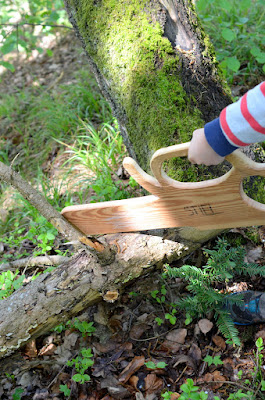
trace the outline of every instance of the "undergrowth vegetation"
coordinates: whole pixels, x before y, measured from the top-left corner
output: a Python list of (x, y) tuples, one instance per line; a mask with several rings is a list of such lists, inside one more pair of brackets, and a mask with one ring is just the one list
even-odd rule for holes
[[(1, 158), (3, 162), (8, 159), (12, 161), (14, 157), (18, 154), (13, 164), (23, 169), (26, 162), (27, 176), (30, 176), (30, 172), (35, 170), (36, 166), (41, 165), (40, 160), (48, 160), (52, 156), (52, 152), (56, 154), (59, 150), (55, 140), (62, 140), (68, 143), (75, 140), (76, 132), (81, 120), (90, 121), (97, 125), (107, 122), (111, 124), (113, 120), (110, 109), (107, 103), (99, 92), (96, 84), (90, 73), (83, 68), (73, 75), (75, 76), (71, 84), (60, 85), (54, 90), (48, 90), (42, 87), (31, 89), (25, 89), (13, 94), (7, 94), (1, 93), (0, 110), (0, 117), (6, 132), (0, 141), (1, 147)], [(15, 142), (16, 146), (11, 146)]]
[[(241, 342), (238, 334), (238, 331), (227, 309), (227, 304), (242, 304), (242, 294), (231, 293), (230, 286), (238, 279), (249, 278), (258, 276), (263, 277), (265, 276), (264, 266), (259, 264), (246, 262), (246, 252), (243, 246), (232, 247), (225, 239), (219, 238), (214, 249), (204, 249), (204, 253), (207, 258), (205, 265), (201, 267), (186, 264), (180, 267), (172, 267), (167, 264), (164, 267), (163, 279), (160, 289), (155, 290), (150, 293), (152, 298), (159, 304), (163, 310), (163, 315), (156, 316), (155, 321), (159, 326), (169, 321), (171, 325), (175, 325), (180, 315), (184, 313), (185, 325), (189, 325), (194, 319), (205, 318), (212, 313), (218, 327), (223, 336), (227, 339), (227, 343), (231, 343), (235, 346), (241, 346)], [(185, 283), (185, 289), (182, 294), (172, 300), (172, 294), (168, 287), (170, 287), (170, 281), (174, 282), (177, 277)]]
[(264, 35), (265, 27), (265, 21), (264, 17), (265, 13), (264, 4), (264, 0), (243, 0), (239, 1), (233, 0), (197, 0), (196, 6), (204, 27), (211, 39), (216, 50), (216, 55), (222, 69), (229, 83), (235, 83), (240, 84), (247, 83), (251, 85), (257, 84), (259, 77), (265, 73), (265, 39)]
[[(240, 387), (237, 389), (227, 397), (227, 400), (249, 400), (264, 399), (265, 385), (264, 375), (263, 371), (263, 365), (264, 357), (263, 353), (264, 349), (263, 340), (260, 336), (255, 342), (256, 348), (253, 353), (253, 357), (255, 358), (255, 364), (253, 372), (251, 374), (251, 379), (245, 379), (242, 383), (240, 380), (242, 377), (243, 370), (242, 372), (241, 368), (238, 372), (237, 377), (240, 383), (235, 382), (234, 384), (235, 388)], [(206, 391), (201, 391), (199, 387), (195, 385), (193, 379), (188, 378), (185, 384), (181, 385), (180, 388), (182, 392), (178, 400), (206, 400), (213, 397), (213, 400), (220, 400), (219, 396), (210, 397)], [(170, 400), (175, 397), (170, 397), (174, 394), (168, 391), (161, 395), (164, 400)]]
[[(0, 140), (0, 161), (10, 164), (35, 186), (58, 211), (76, 201), (82, 204), (88, 200), (94, 202), (128, 198), (137, 185), (132, 178), (126, 182), (119, 179), (117, 172), (126, 153), (117, 124), (112, 115), (108, 104), (99, 92), (95, 81), (84, 68), (75, 73), (72, 84), (62, 84), (55, 90), (25, 89), (17, 93), (2, 94), (0, 102), (0, 116), (6, 133)], [(33, 253), (33, 256), (44, 254), (63, 254), (54, 244), (57, 232), (20, 194), (9, 191), (8, 186), (2, 183), (1, 203), (9, 209), (8, 214), (2, 221), (0, 227), (2, 241), (11, 251), (4, 252), (3, 260), (24, 257)], [(31, 245), (28, 253), (24, 248), (25, 236)]]
[(15, 69), (14, 60), (18, 59), (21, 54), (28, 57), (35, 51), (39, 53), (47, 52), (50, 57), (54, 54), (42, 41), (43, 37), (55, 37), (59, 25), (60, 27), (71, 28), (61, 0), (32, 0), (28, 1), (14, 0), (0, 0), (1, 9), (0, 24), (0, 49), (2, 57), (8, 55), (7, 59), (0, 59), (0, 64), (14, 73)]
[[(205, 253), (208, 257), (207, 264), (199, 268), (192, 265), (184, 265), (181, 267), (173, 268), (168, 265), (165, 266), (165, 270), (164, 277), (175, 278), (182, 278), (187, 284), (186, 288), (187, 293), (173, 304), (173, 308), (181, 310), (190, 317), (206, 317), (210, 309), (213, 313), (218, 327), (225, 338), (237, 346), (241, 345), (237, 330), (226, 308), (229, 285), (238, 276), (244, 277), (265, 276), (264, 266), (253, 263), (247, 263), (245, 260), (246, 253), (244, 247), (232, 247), (223, 239), (219, 239), (216, 248), (211, 250), (205, 249)], [(242, 297), (239, 293), (238, 295), (229, 296), (229, 303), (236, 303), (240, 304), (242, 301)]]

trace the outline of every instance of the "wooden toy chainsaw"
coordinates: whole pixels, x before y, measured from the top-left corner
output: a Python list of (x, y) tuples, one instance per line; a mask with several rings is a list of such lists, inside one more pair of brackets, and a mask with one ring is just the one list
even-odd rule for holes
[(217, 229), (248, 226), (265, 224), (265, 205), (251, 199), (244, 193), (242, 185), (243, 178), (256, 175), (265, 176), (265, 164), (257, 163), (251, 160), (238, 150), (225, 158), (234, 166), (231, 170), (221, 177), (206, 181), (187, 183), (176, 181), (167, 176), (161, 167), (164, 161), (171, 158), (187, 156), (189, 143), (185, 143), (160, 149), (154, 153), (150, 163), (151, 169), (155, 177), (153, 177), (144, 172), (132, 158), (128, 157), (124, 159), (123, 165), (133, 178), (152, 195), (129, 199), (71, 206), (65, 208), (61, 211), (65, 218), (87, 235), (139, 231), (153, 229), (189, 226), (198, 228), (202, 230), (211, 229)]

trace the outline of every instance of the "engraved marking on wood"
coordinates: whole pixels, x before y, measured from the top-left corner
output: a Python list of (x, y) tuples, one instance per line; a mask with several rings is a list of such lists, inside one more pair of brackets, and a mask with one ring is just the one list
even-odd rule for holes
[(265, 176), (265, 164), (257, 163), (251, 160), (239, 150), (237, 150), (225, 158), (234, 166), (229, 172), (218, 178), (206, 181), (196, 182), (182, 182), (176, 181), (167, 176), (162, 167), (165, 160), (175, 157), (182, 157), (188, 154), (189, 143), (172, 146), (157, 150), (150, 161), (153, 177), (144, 172), (132, 158), (126, 157), (123, 164), (132, 177), (152, 195), (130, 199), (80, 205), (67, 207), (62, 210), (62, 214), (74, 225), (87, 235), (139, 231), (151, 229), (168, 228), (187, 226), (195, 227), (202, 230), (213, 229), (221, 229), (265, 224), (265, 205), (253, 200), (246, 195), (243, 190), (242, 182), (245, 177), (258, 175)]

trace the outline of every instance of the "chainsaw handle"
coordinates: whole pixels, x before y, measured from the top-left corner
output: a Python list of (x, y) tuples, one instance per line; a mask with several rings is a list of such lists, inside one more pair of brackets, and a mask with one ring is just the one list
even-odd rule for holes
[[(151, 169), (155, 177), (161, 185), (167, 185), (172, 181), (163, 170), (163, 162), (169, 159), (177, 157), (183, 157), (188, 155), (188, 151), (190, 142), (180, 144), (171, 146), (157, 150), (152, 157), (150, 163)], [(249, 158), (238, 149), (231, 154), (225, 157), (229, 161), (241, 176), (244, 177), (256, 175), (265, 176), (265, 164), (261, 163), (257, 163)]]

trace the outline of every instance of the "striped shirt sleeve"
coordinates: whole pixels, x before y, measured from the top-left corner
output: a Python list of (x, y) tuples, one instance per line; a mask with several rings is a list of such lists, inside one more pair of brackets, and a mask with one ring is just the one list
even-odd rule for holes
[(219, 117), (213, 121), (205, 125), (205, 135), (208, 142), (218, 155), (224, 156), (229, 154), (239, 147), (247, 146), (252, 143), (265, 141), (265, 81), (254, 88), (250, 90), (241, 98), (236, 102), (223, 109)]

